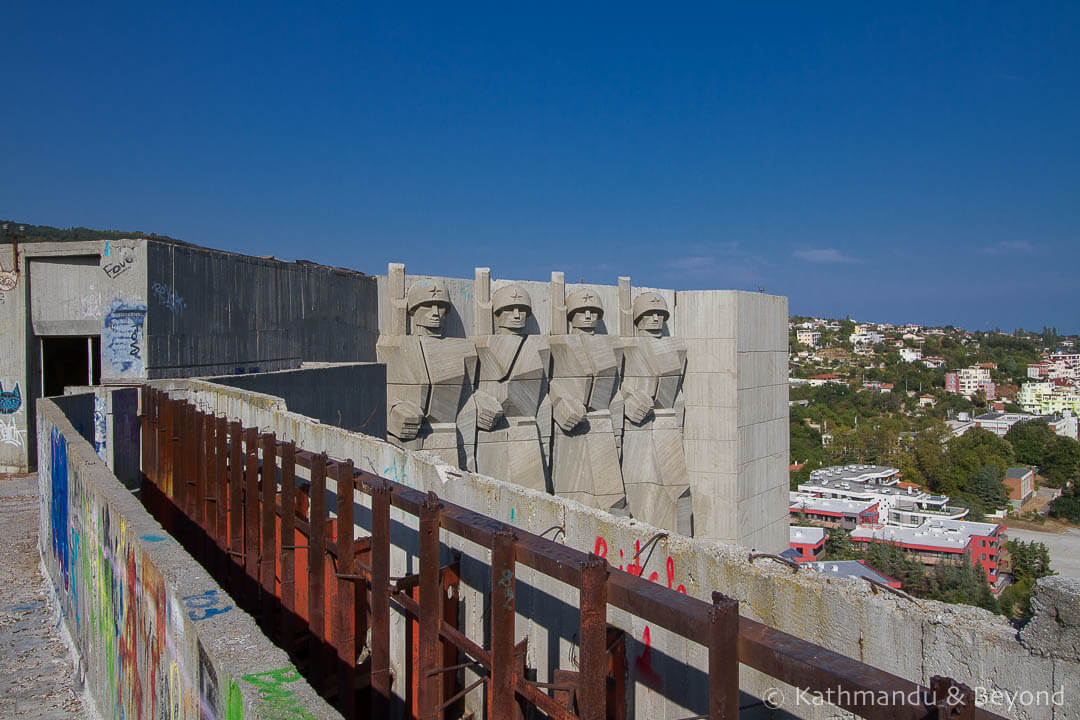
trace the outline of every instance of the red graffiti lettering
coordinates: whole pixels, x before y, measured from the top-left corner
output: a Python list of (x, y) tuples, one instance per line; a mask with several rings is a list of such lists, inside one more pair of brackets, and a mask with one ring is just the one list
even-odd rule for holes
[(677, 589), (677, 591), (685, 595), (687, 594), (685, 586), (681, 584), (676, 587), (678, 588), (673, 588), (674, 578), (674, 559), (670, 556), (666, 559), (667, 583), (667, 587), (670, 589)]
[(606, 542), (601, 536), (597, 536), (595, 541), (594, 554), (600, 557), (606, 559), (608, 550)]

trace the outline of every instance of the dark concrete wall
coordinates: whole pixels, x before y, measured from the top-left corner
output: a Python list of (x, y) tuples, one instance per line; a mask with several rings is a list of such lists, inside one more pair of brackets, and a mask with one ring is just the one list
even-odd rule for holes
[(213, 382), (282, 398), (290, 411), (310, 417), (323, 423), (385, 439), (386, 399), (386, 378), (385, 365), (376, 363), (309, 368), (287, 371), (208, 378)]
[(298, 367), (301, 361), (344, 362), (373, 361), (378, 329), (377, 287), (375, 278), (357, 272), (300, 262), (294, 263), (150, 241), (147, 250), (147, 371), (151, 378), (278, 370)]

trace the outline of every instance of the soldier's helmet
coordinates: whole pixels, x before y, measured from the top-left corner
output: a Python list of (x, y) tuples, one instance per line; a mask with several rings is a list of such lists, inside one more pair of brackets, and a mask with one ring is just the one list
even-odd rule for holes
[(502, 310), (512, 307), (525, 307), (531, 314), (532, 308), (531, 298), (528, 293), (521, 287), (515, 284), (511, 284), (503, 287), (495, 291), (491, 296), (492, 304), (492, 311), (497, 314)]
[(407, 309), (411, 314), (418, 306), (434, 303), (442, 305), (449, 309), (451, 304), (447, 288), (442, 282), (436, 281), (429, 283), (419, 283), (412, 286), (409, 290), (407, 296)]
[(586, 309), (591, 309), (597, 311), (601, 316), (604, 312), (598, 294), (590, 290), (578, 289), (570, 293), (566, 299), (566, 311), (568, 317), (572, 316), (575, 311)]
[(635, 323), (644, 315), (651, 312), (661, 312), (666, 320), (671, 317), (665, 300), (659, 293), (648, 291), (640, 294), (635, 298), (632, 304), (633, 319)]

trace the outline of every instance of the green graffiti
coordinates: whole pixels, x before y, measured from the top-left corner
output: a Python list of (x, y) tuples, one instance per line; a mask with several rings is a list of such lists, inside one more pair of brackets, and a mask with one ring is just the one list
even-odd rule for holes
[(243, 705), (243, 698), (239, 687), (234, 680), (230, 678), (227, 692), (226, 711), (226, 720), (244, 720)]
[(316, 716), (307, 710), (299, 706), (298, 701), (293, 692), (284, 690), (282, 686), (301, 680), (301, 676), (294, 666), (288, 666), (284, 668), (242, 676), (242, 679), (258, 688), (259, 694), (263, 702), (259, 710), (274, 718), (298, 718), (302, 720), (316, 720)]

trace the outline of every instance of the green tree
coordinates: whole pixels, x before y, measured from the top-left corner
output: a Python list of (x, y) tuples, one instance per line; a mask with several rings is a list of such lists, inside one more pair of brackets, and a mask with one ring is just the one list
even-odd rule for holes
[(1016, 461), (1025, 464), (1042, 466), (1047, 445), (1054, 439), (1054, 433), (1044, 421), (1036, 420), (1029, 420), (1015, 423), (1003, 437), (1013, 446)]
[(1063, 487), (1066, 483), (1080, 480), (1080, 442), (1066, 437), (1055, 435), (1046, 445), (1042, 461), (1039, 465), (1049, 484), (1055, 487)]
[(1050, 503), (1048, 511), (1051, 516), (1068, 520), (1075, 524), (1080, 524), (1080, 491), (1075, 484), (1065, 489), (1061, 495)]
[(987, 464), (977, 473), (969, 491), (971, 495), (977, 497), (984, 508), (989, 509), (995, 509), (1007, 507), (1009, 502), (1008, 493), (1003, 481), (1004, 475), (997, 467), (991, 464)]

